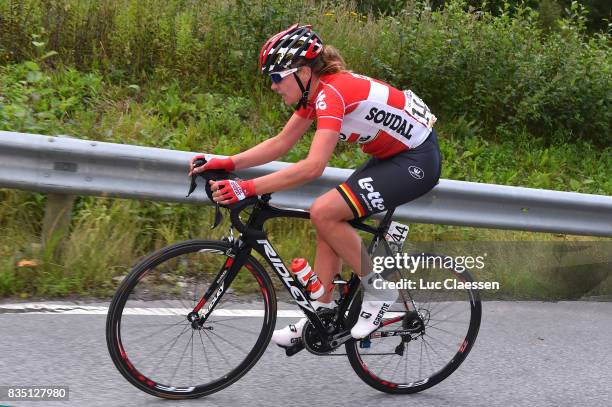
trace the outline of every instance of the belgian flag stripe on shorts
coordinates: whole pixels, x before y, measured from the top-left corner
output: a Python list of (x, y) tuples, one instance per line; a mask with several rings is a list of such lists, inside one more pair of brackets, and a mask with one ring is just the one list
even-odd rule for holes
[(353, 192), (346, 183), (343, 183), (338, 186), (339, 191), (349, 205), (349, 206), (357, 219), (366, 215), (366, 212), (361, 204)]

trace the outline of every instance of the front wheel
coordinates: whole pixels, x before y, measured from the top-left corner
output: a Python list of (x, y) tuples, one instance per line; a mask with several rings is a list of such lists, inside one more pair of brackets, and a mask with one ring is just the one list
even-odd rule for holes
[(120, 285), (109, 307), (106, 329), (107, 343), (110, 355), (116, 367), (127, 380), (142, 391), (159, 397), (175, 399), (196, 398), (218, 391), (232, 384), (249, 371), (263, 353), (271, 337), (276, 321), (276, 299), (273, 286), (267, 272), (254, 257), (249, 256), (229, 287), (225, 287), (220, 298), (217, 289), (209, 303), (216, 302), (215, 308), (203, 325), (188, 321), (189, 314), (208, 290), (217, 275), (222, 275), (232, 262), (231, 244), (225, 242), (193, 240), (171, 245), (152, 254), (136, 265)]
[[(351, 366), (360, 378), (369, 385), (382, 392), (403, 394), (418, 392), (433, 386), (445, 379), (459, 367), (470, 351), (478, 334), (481, 318), (481, 303), (477, 289), (466, 288), (473, 280), (467, 271), (460, 272), (448, 266), (450, 257), (436, 254), (417, 254), (424, 259), (420, 264), (424, 266), (407, 275), (403, 275), (396, 271), (396, 281), (413, 281), (413, 289), (401, 288), (399, 299), (384, 316), (381, 327), (365, 339), (347, 342), (345, 346)], [(360, 301), (356, 301), (350, 315), (358, 316)]]

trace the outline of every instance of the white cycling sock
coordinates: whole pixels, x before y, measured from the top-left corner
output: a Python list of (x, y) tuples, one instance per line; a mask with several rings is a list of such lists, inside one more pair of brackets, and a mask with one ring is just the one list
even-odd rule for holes
[[(387, 281), (378, 273), (372, 272), (367, 275), (360, 277), (362, 285), (364, 289), (364, 301), (380, 301), (395, 302), (399, 294), (398, 290), (394, 288), (388, 288), (382, 283)], [(378, 284), (374, 282), (378, 280)]]

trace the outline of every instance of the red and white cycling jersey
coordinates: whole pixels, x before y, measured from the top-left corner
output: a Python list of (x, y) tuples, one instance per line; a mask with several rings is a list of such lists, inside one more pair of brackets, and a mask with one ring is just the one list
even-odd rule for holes
[(317, 129), (329, 129), (338, 131), (340, 140), (352, 143), (359, 143), (363, 151), (378, 158), (387, 158), (407, 149), (419, 146), (429, 135), (436, 119), (425, 103), (410, 91), (401, 91), (381, 81), (365, 76), (347, 72), (320, 76), (320, 83), (315, 91), (317, 96), (315, 102), (299, 109), (295, 114), (307, 119), (317, 119)]

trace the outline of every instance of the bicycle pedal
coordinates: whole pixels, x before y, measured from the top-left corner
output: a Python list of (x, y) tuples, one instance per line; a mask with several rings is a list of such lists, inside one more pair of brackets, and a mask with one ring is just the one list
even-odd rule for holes
[(359, 347), (362, 348), (370, 348), (371, 346), (371, 342), (369, 338), (364, 338), (366, 339), (362, 339), (359, 343)]
[(289, 347), (285, 347), (286, 356), (290, 357), (294, 355), (299, 352), (305, 348), (303, 343), (301, 342)]

